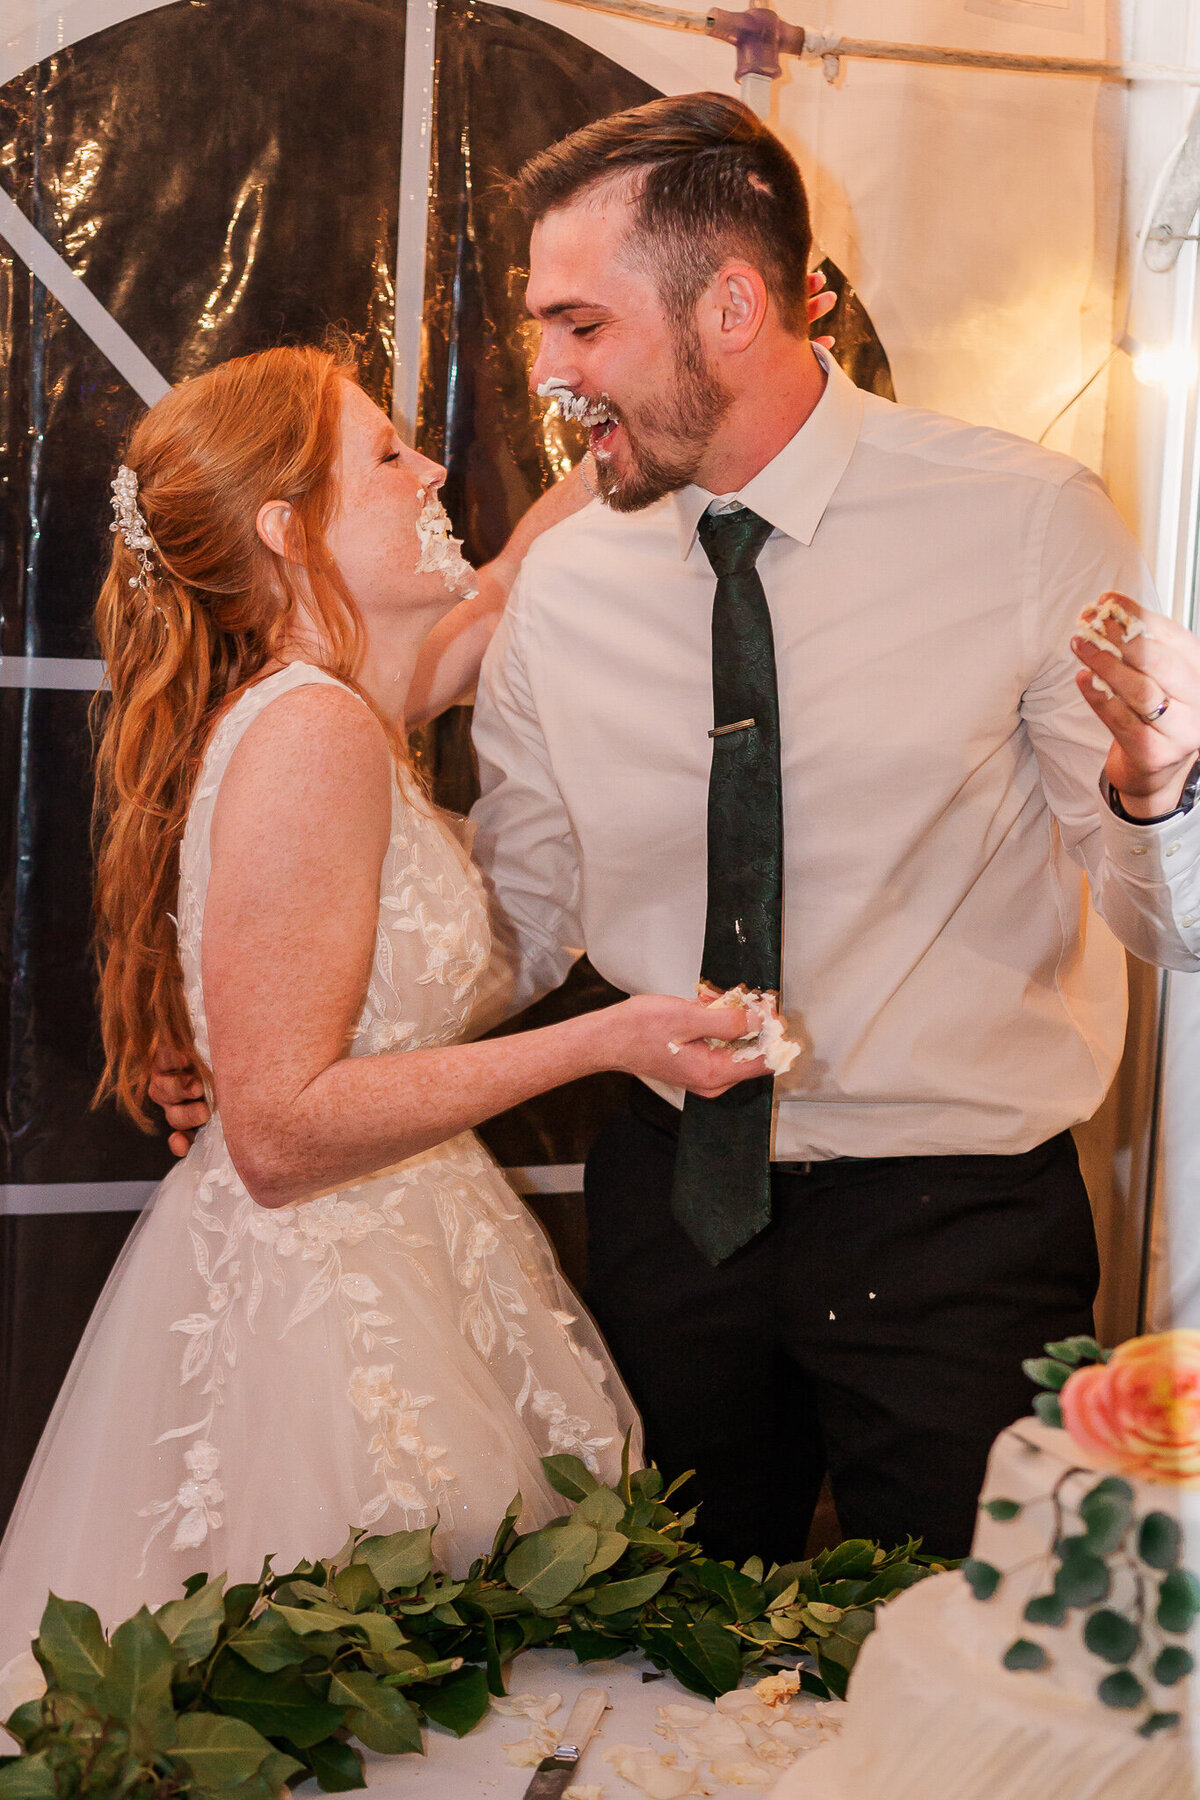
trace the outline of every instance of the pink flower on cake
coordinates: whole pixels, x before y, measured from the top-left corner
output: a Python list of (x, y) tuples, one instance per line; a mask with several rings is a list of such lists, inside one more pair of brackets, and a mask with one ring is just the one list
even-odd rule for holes
[(1059, 1394), (1064, 1423), (1073, 1440), (1101, 1465), (1126, 1474), (1169, 1485), (1200, 1488), (1200, 1330), (1181, 1328), (1129, 1340), (1117, 1348), (1107, 1363), (1080, 1367), (1068, 1379)]

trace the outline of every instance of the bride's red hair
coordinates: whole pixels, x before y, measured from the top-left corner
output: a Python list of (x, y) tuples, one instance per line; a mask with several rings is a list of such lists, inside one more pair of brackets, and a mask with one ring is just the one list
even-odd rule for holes
[[(92, 711), (98, 742), (95, 812), (97, 946), (105, 1069), (95, 1099), (111, 1096), (144, 1130), (152, 1127), (145, 1103), (156, 1049), (162, 1043), (195, 1057), (174, 930), (180, 843), (204, 748), (219, 714), (238, 692), (256, 680), (282, 647), (301, 601), (320, 627), (328, 671), (353, 686), (363, 642), (361, 618), (325, 547), (324, 534), (334, 507), (341, 381), (356, 378), (349, 358), (313, 348), (279, 348), (233, 360), (173, 389), (138, 422), (123, 457), (138, 479), (138, 505), (154, 542), (151, 576), (137, 586), (138, 560), (118, 531), (96, 610), (96, 630), (108, 677)], [(259, 508), (272, 499), (291, 506), (291, 562), (264, 545), (255, 527)]]

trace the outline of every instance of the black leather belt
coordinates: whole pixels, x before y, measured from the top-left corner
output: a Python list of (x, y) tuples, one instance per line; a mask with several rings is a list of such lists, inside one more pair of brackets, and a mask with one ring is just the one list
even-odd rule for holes
[[(640, 1080), (634, 1079), (630, 1084), (629, 1105), (635, 1116), (655, 1128), (677, 1137), (680, 1129), (681, 1111)], [(786, 1175), (807, 1175), (828, 1170), (830, 1163), (856, 1162), (865, 1159), (848, 1157), (799, 1161), (772, 1160), (772, 1171)]]

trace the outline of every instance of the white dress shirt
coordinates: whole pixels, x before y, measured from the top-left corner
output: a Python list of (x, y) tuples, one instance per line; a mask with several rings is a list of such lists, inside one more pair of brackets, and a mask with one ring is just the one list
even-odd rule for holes
[[(1098, 792), (1109, 736), (1076, 692), (1069, 641), (1079, 610), (1111, 588), (1155, 604), (1144, 562), (1096, 478), (1079, 464), (1021, 440), (864, 394), (832, 363), (822, 398), (797, 435), (737, 496), (775, 528), (757, 563), (773, 618), (780, 694), (785, 847), (782, 1008), (806, 1052), (776, 1085), (776, 1158), (1021, 1152), (1093, 1113), (1112, 1081), (1127, 1017), (1123, 956), (1112, 932), (1141, 957), (1178, 969), (1200, 968), (1200, 811), (1153, 827), (1118, 821)], [(713, 495), (694, 487), (633, 515), (592, 504), (535, 540), (484, 666), (474, 718), (481, 777), (476, 854), (515, 930), (520, 1005), (559, 983), (580, 950), (622, 991), (691, 994), (702, 969), (714, 578), (695, 533)]]

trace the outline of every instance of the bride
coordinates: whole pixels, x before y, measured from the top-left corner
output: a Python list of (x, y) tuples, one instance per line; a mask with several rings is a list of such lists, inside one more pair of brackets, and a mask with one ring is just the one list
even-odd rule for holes
[(137, 424), (116, 483), (113, 557), (98, 605), (98, 631), (112, 691), (100, 746), (97, 886), (106, 1091), (142, 1123), (156, 1045), (177, 1044), (203, 1068), (210, 1120), (144, 1211), (98, 1303), (0, 1546), (0, 1663), (29, 1644), (49, 1591), (90, 1603), (108, 1625), (174, 1595), (196, 1570), (255, 1580), (267, 1552), (283, 1567), (336, 1550), (352, 1526), (386, 1532), (435, 1522), (442, 1562), (461, 1568), (486, 1548), (511, 1496), (522, 1493), (528, 1530), (560, 1511), (538, 1459), (568, 1450), (610, 1482), (636, 1416), (597, 1332), (559, 1273), (544, 1237), (469, 1128), (550, 1086), (610, 1067), (713, 1094), (764, 1069), (702, 1042), (744, 1030), (741, 1013), (650, 995), (496, 1042), (462, 1042), (487, 1024), (490, 939), (484, 892), (450, 821), (436, 813), (406, 764), (403, 709), (424, 639), (453, 604), (458, 562), (432, 494), (445, 472), (405, 446), (341, 360), (295, 347), (241, 358), (174, 389)]

